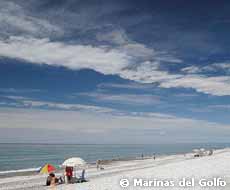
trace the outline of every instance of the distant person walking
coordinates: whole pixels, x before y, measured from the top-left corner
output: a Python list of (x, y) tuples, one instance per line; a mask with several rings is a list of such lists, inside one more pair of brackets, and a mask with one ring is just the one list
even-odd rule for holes
[(97, 160), (96, 163), (96, 167), (98, 171), (100, 168), (100, 160)]

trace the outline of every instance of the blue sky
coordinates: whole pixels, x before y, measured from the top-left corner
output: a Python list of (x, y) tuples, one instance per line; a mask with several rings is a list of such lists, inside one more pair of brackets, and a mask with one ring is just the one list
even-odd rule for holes
[(65, 0), (43, 0), (39, 1), (31, 0), (2, 0), (0, 4), (0, 117), (1, 121), (0, 128), (1, 142), (50, 142), (93, 143), (145, 143), (190, 142), (226, 142), (230, 133), (230, 62), (229, 49), (230, 40), (228, 36), (230, 31), (230, 1), (184, 1), (180, 0), (170, 1), (96, 0)]

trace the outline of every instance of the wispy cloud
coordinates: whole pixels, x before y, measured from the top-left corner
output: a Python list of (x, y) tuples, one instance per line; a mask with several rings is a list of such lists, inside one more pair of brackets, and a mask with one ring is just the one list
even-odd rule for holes
[(209, 73), (221, 71), (228, 73), (230, 72), (230, 62), (221, 62), (219, 63), (215, 63), (203, 66), (197, 66), (195, 65), (187, 67), (181, 69), (181, 71), (189, 74), (208, 73), (211, 74)]
[(179, 88), (193, 88), (200, 92), (208, 94), (210, 94), (218, 96), (225, 96), (230, 95), (230, 77), (226, 76), (213, 77), (209, 77), (202, 75), (188, 75), (186, 76), (180, 77), (176, 79), (169, 80), (161, 83), (160, 86), (166, 88), (178, 87)]
[(23, 7), (16, 3), (12, 1), (1, 1), (0, 4), (0, 33), (4, 36), (8, 36), (22, 33), (25, 35), (46, 36), (48, 36), (54, 33), (55, 33), (55, 35), (63, 34), (63, 30), (60, 28), (52, 24), (46, 20), (40, 19), (30, 15)]
[(103, 107), (94, 106), (90, 105), (74, 104), (61, 103), (55, 102), (44, 101), (40, 101), (28, 98), (29, 97), (15, 96), (6, 96), (4, 97), (9, 99), (15, 101), (13, 102), (0, 101), (0, 105), (5, 106), (11, 106), (25, 108), (31, 108), (50, 109), (60, 110), (77, 111), (87, 111), (99, 113), (110, 113), (114, 112), (114, 110), (109, 108)]
[(214, 111), (217, 109), (220, 110), (226, 110), (230, 111), (230, 104), (220, 104), (216, 105), (210, 105), (207, 107)]
[(181, 71), (189, 74), (198, 73), (200, 73), (202, 70), (200, 67), (196, 66), (193, 65), (193, 66), (186, 67), (181, 69)]
[(137, 106), (144, 106), (149, 105), (160, 104), (161, 102), (160, 97), (152, 95), (139, 94), (121, 94), (117, 95), (113, 94), (99, 93), (99, 92), (97, 93), (82, 93), (81, 95), (87, 96), (91, 98), (95, 101), (100, 102), (106, 102), (123, 104)]
[(133, 41), (127, 36), (125, 31), (120, 29), (119, 30), (115, 30), (105, 33), (98, 33), (96, 36), (96, 37), (99, 41), (103, 41), (108, 42), (114, 45), (123, 52), (124, 52), (128, 55), (132, 56), (133, 57), (141, 58), (145, 60), (145, 59), (149, 59), (155, 56), (156, 58), (156, 53), (153, 49), (149, 48), (143, 44)]
[(140, 90), (150, 90), (150, 91), (157, 85), (151, 84), (144, 84), (132, 82), (128, 83), (121, 84), (115, 83), (102, 83), (98, 85), (97, 86), (99, 90), (105, 90), (109, 88), (120, 89), (125, 89)]
[(37, 93), (35, 92), (40, 92), (44, 90), (38, 89), (24, 89), (26, 88), (23, 89), (19, 88), (21, 89), (11, 88), (0, 88), (0, 92), (15, 93), (24, 93), (33, 92)]
[(151, 60), (160, 61), (170, 62), (177, 63), (182, 63), (182, 60), (174, 57), (170, 55), (170, 54), (166, 52), (156, 51), (156, 50), (145, 45), (146, 44), (139, 43), (129, 38), (124, 29), (119, 28), (108, 32), (102, 32), (97, 34), (96, 36), (97, 40), (105, 42), (108, 42), (112, 44), (117, 48), (121, 50), (121, 52), (125, 52), (128, 55), (141, 59), (142, 62)]
[(97, 40), (100, 41), (110, 42), (117, 45), (123, 45), (128, 44), (126, 43), (130, 40), (129, 39), (124, 30), (120, 29), (118, 29), (105, 33), (97, 33), (96, 36)]
[(228, 113), (230, 110), (230, 104), (212, 104), (214, 105), (210, 105), (199, 107), (191, 107), (188, 109), (195, 113), (215, 113), (215, 114), (219, 112), (221, 112), (223, 115), (223, 112)]

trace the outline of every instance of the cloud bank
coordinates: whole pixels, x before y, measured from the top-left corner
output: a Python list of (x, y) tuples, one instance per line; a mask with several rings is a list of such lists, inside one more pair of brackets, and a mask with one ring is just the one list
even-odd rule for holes
[[(9, 142), (12, 140), (15, 142), (40, 142), (87, 143), (140, 143), (151, 143), (192, 142), (210, 142), (210, 138), (216, 142), (222, 142), (229, 138), (230, 131), (228, 126), (200, 120), (181, 118), (168, 115), (153, 113), (149, 113), (141, 115), (110, 115), (102, 113), (96, 114), (72, 111), (56, 111), (15, 109), (3, 109), (5, 110), (0, 109), (0, 142)], [(46, 131), (48, 135), (40, 135)]]

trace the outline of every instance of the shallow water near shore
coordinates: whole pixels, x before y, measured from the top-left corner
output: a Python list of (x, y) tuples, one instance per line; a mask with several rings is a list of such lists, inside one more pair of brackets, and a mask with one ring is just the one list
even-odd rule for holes
[(10, 172), (10, 173), (14, 171), (19, 173), (27, 171), (32, 171), (36, 170), (44, 164), (46, 163), (50, 163), (58, 166), (67, 158), (76, 156), (84, 159), (88, 162), (94, 162), (98, 159), (106, 159), (131, 158), (140, 157), (142, 154), (146, 156), (151, 156), (154, 154), (158, 155), (173, 154), (183, 153), (190, 152), (195, 148), (207, 148), (218, 149), (228, 147), (230, 146), (230, 143), (208, 143), (204, 144), (196, 143), (188, 143), (184, 144), (144, 144), (136, 145), (118, 144), (110, 145), (76, 144), (0, 144), (0, 174), (3, 175)]

